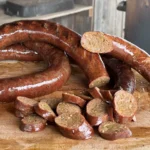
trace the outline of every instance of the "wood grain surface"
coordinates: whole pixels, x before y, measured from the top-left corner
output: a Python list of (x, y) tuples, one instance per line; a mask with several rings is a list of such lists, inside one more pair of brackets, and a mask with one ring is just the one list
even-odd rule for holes
[[(55, 126), (49, 125), (43, 131), (31, 133), (23, 132), (19, 129), (20, 120), (14, 116), (14, 108), (13, 103), (5, 104), (0, 104), (0, 149), (5, 150), (149, 150), (150, 148), (150, 84), (145, 80), (137, 73), (135, 72), (137, 80), (137, 86), (136, 90), (134, 94), (137, 99), (138, 103), (138, 111), (136, 116), (137, 120), (136, 122), (132, 122), (128, 124), (133, 133), (133, 137), (126, 139), (121, 139), (114, 141), (108, 141), (101, 138), (95, 130), (95, 134), (92, 139), (81, 141), (83, 140), (74, 140), (63, 137), (60, 133)], [(25, 63), (27, 62), (17, 62), (13, 61), (7, 62), (4, 61), (0, 63), (0, 78), (16, 76), (24, 74), (28, 74), (33, 72), (37, 72), (44, 69), (46, 66), (41, 62), (35, 63), (31, 62)], [(36, 99), (36, 100), (45, 99), (50, 97), (54, 97), (61, 98), (62, 91), (68, 91), (72, 93), (86, 93), (87, 85), (87, 80), (83, 74), (78, 67), (72, 65), (72, 74), (68, 82), (58, 91), (53, 93)]]

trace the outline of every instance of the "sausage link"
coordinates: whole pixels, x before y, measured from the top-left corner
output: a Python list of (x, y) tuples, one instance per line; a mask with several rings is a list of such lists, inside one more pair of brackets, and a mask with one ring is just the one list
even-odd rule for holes
[[(36, 42), (37, 43), (32, 43), (33, 47), (41, 54), (41, 56), (45, 61), (48, 65), (48, 67), (45, 71), (38, 73), (30, 75), (26, 75), (18, 78), (13, 78), (2, 80), (0, 80), (0, 101), (3, 102), (10, 102), (14, 100), (19, 94), (19, 96), (34, 97), (41, 96), (52, 92), (58, 89), (67, 81), (69, 77), (71, 72), (70, 65), (68, 59), (64, 53), (58, 49), (47, 44), (38, 43)], [(40, 46), (39, 47), (39, 48), (36, 47)]]
[[(135, 89), (136, 83), (134, 74), (130, 67), (124, 63), (123, 62), (111, 57), (106, 56), (108, 55), (104, 55), (103, 54), (102, 59), (104, 63), (108, 68), (109, 71), (110, 69), (110, 72), (113, 72), (113, 76), (115, 77), (115, 84), (114, 89), (122, 89), (131, 93), (133, 93)], [(37, 61), (42, 59), (38, 53), (34, 51), (29, 50), (32, 49), (36, 49), (32, 46), (34, 46), (34, 44), (28, 42), (24, 44), (26, 45), (20, 44), (18, 44), (12, 45), (8, 47), (4, 50), (1, 50), (0, 53), (0, 60), (4, 60), (11, 59), (16, 60), (33, 61)], [(27, 48), (28, 47), (30, 48)]]
[(0, 60), (12, 60), (27, 61), (38, 61), (42, 59), (39, 54), (35, 51), (33, 51), (28, 48), (22, 44), (15, 44), (10, 46), (9, 46), (0, 50)]
[(41, 20), (31, 21), (27, 20), (29, 21), (17, 21), (12, 23), (6, 24), (0, 27), (0, 49), (4, 48), (12, 44), (19, 42), (32, 41), (30, 40), (37, 41), (47, 42), (67, 52), (67, 54), (73, 58), (80, 66), (84, 71), (89, 80), (89, 87), (91, 88), (96, 86), (100, 86), (104, 85), (109, 82), (109, 77), (104, 65), (99, 55), (88, 52), (84, 49), (81, 47), (80, 42), (81, 36), (76, 33), (60, 25), (59, 24)]
[(113, 89), (120, 90), (118, 89), (122, 89), (131, 93), (133, 93), (135, 89), (136, 85), (136, 82), (134, 74), (130, 67), (121, 61), (118, 60), (114, 58), (110, 57), (103, 56), (102, 59), (107, 67), (108, 67), (108, 70), (113, 73), (113, 76), (115, 80), (115, 84)]
[(113, 50), (109, 53), (108, 54), (114, 57), (123, 61), (128, 64), (138, 72), (146, 79), (150, 82), (150, 55), (146, 53), (146, 52), (134, 45), (130, 43), (125, 40), (118, 37), (110, 36), (112, 37), (108, 36), (113, 40)]
[[(129, 65), (142, 75), (142, 76), (150, 82), (150, 55), (143, 50), (131, 43), (121, 38), (117, 37), (102, 33), (103, 32), (85, 32), (81, 40), (81, 44), (86, 48), (88, 48), (89, 44), (89, 43), (93, 46), (93, 49), (86, 49), (89, 51), (96, 53), (107, 53), (107, 55), (110, 55), (120, 60), (121, 60)], [(92, 45), (97, 45), (95, 46)], [(95, 49), (96, 48), (98, 49)]]

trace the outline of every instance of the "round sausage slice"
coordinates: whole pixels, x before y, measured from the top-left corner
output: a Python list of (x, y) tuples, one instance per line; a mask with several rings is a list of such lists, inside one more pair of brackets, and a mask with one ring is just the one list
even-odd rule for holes
[(137, 102), (133, 95), (132, 94), (128, 92), (123, 90), (120, 90), (116, 92), (114, 96), (114, 109), (116, 122), (121, 123), (125, 123), (129, 121), (131, 121), (137, 110)]
[(20, 129), (23, 131), (30, 132), (34, 132), (43, 130), (46, 126), (46, 120), (39, 116), (35, 115), (30, 115), (26, 117), (25, 117), (21, 120)]
[(37, 103), (37, 101), (36, 100), (21, 96), (18, 96), (15, 101), (14, 106), (17, 110), (29, 112), (34, 112), (34, 108), (33, 108)]
[(52, 109), (50, 107), (46, 102), (39, 102), (38, 104), (34, 106), (35, 112), (42, 117), (47, 120), (51, 122), (54, 122), (54, 119), (56, 116)]
[(65, 113), (81, 113), (81, 111), (80, 107), (74, 104), (64, 102), (60, 102), (57, 106), (56, 111), (58, 115)]
[(100, 125), (98, 129), (100, 136), (105, 139), (110, 140), (114, 140), (122, 138), (127, 138), (131, 136), (132, 134), (132, 133), (128, 127), (126, 125), (117, 123), (115, 122), (107, 121), (109, 122), (105, 122)]
[(89, 92), (93, 98), (96, 98), (103, 99), (103, 97), (100, 92), (100, 89), (98, 87), (95, 87), (90, 89), (89, 88)]
[(62, 96), (64, 102), (66, 102), (76, 104), (82, 108), (83, 106), (84, 108), (84, 106), (86, 102), (86, 101), (78, 96), (74, 95), (75, 94), (63, 93)]
[(26, 116), (33, 114), (33, 112), (28, 111), (30, 112), (26, 111), (22, 111), (15, 109), (15, 116), (19, 118), (24, 118)]
[(89, 102), (86, 106), (86, 113), (88, 122), (93, 126), (97, 126), (101, 124), (103, 121), (107, 121), (109, 118), (107, 112), (107, 104), (100, 99), (96, 98), (98, 99), (94, 99)]
[(59, 128), (61, 133), (66, 137), (79, 140), (83, 140), (88, 139), (92, 137), (94, 131), (93, 130), (93, 129), (85, 119), (84, 116), (83, 116), (79, 113), (64, 113), (55, 118), (55, 122)]
[(40, 100), (42, 101), (40, 102), (46, 102), (52, 109), (56, 109), (57, 105), (61, 102), (62, 102), (62, 99), (61, 98), (51, 97), (49, 98)]

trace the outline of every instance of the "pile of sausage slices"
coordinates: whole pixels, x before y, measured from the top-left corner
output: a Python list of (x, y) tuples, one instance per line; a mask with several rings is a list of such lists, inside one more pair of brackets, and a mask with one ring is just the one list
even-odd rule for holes
[[(148, 53), (129, 42), (123, 39), (100, 32), (86, 32), (81, 36), (73, 31), (59, 24), (52, 22), (41, 20), (25, 20), (5, 24), (0, 27), (0, 60), (6, 60), (11, 59), (18, 60), (33, 61), (42, 60), (47, 63), (47, 69), (41, 72), (14, 78), (5, 79), (0, 82), (0, 102), (11, 102), (15, 101), (15, 115), (21, 119), (20, 129), (28, 132), (39, 131), (45, 128), (47, 124), (55, 124), (59, 129), (62, 134), (66, 137), (74, 139), (82, 140), (91, 138), (94, 132), (93, 126), (97, 126), (100, 136), (106, 139), (111, 140), (130, 137), (132, 133), (128, 127), (124, 124), (136, 120), (135, 114), (137, 110), (137, 102), (132, 94), (135, 90), (136, 82), (132, 68), (138, 72), (148, 81), (150, 81), (150, 58)], [(77, 65), (83, 70), (88, 80), (88, 92), (90, 96), (80, 96), (63, 92), (61, 102), (54, 99), (44, 100), (38, 102), (31, 98), (33, 98), (51, 93), (56, 91), (64, 85), (68, 79), (71, 73), (71, 69), (69, 61), (70, 58), (74, 60)], [(101, 89), (106, 85), (111, 82), (113, 81), (112, 89)]]

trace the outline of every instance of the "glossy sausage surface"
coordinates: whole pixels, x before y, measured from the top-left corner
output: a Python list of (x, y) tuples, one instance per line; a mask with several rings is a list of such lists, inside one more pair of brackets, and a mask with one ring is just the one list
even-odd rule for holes
[(20, 43), (16, 44), (14, 44), (5, 48), (1, 49), (0, 50), (0, 60), (12, 60), (27, 61), (38, 61), (43, 59), (38, 54), (36, 51), (33, 51), (22, 44)]
[(92, 32), (93, 31), (84, 33), (81, 39), (81, 45), (89, 51), (95, 53), (105, 54), (110, 55), (126, 63), (136, 70), (138, 72), (146, 79), (150, 82), (150, 55), (146, 52), (137, 46), (124, 39), (107, 34), (100, 32), (96, 31)]
[(64, 53), (57, 48), (54, 47), (44, 43), (45, 44), (40, 43), (36, 42), (38, 43), (32, 43), (32, 45), (41, 56), (48, 65), (48, 68), (44, 71), (30, 75), (27, 75), (16, 78), (12, 78), (8, 79), (0, 80), (0, 102), (10, 102), (14, 100), (18, 95), (21, 96), (31, 97), (35, 97), (47, 94), (59, 89), (68, 79), (70, 75), (71, 71), (70, 66), (68, 59)]
[(104, 65), (101, 60), (100, 56), (97, 54), (93, 54), (87, 51), (81, 47), (80, 42), (81, 36), (76, 33), (56, 23), (45, 21), (35, 20), (37, 21), (19, 21), (7, 24), (4, 24), (4, 25), (0, 27), (0, 49), (2, 49), (10, 45), (18, 42), (33, 41), (37, 41), (46, 42), (52, 44), (57, 47), (67, 52), (67, 54), (73, 58), (79, 65), (82, 68), (89, 80), (89, 87), (101, 86), (104, 85), (109, 82), (109, 77), (107, 73)]
[(104, 34), (112, 40), (113, 44), (113, 50), (110, 52), (108, 54), (114, 57), (123, 61), (129, 65), (142, 75), (142, 76), (150, 82), (150, 55), (143, 50), (133, 44), (129, 42), (124, 39), (117, 37)]
[(102, 58), (105, 64), (108, 68), (108, 69), (111, 73), (115, 81), (115, 85), (114, 85), (113, 89), (120, 90), (118, 89), (122, 89), (131, 93), (133, 93), (135, 89), (136, 85), (136, 82), (134, 74), (130, 67), (126, 64), (121, 61), (111, 57), (103, 56), (102, 57)]

